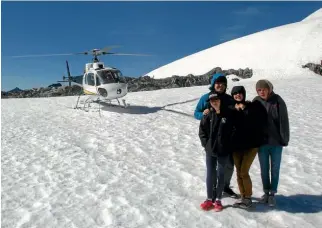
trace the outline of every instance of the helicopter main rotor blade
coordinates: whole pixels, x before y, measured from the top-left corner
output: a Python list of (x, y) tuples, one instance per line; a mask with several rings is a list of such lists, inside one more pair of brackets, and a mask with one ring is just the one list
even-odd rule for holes
[(106, 54), (113, 55), (128, 56), (151, 56), (153, 55), (147, 54), (137, 54), (123, 53), (108, 53)]
[(75, 53), (68, 53), (64, 54), (47, 54), (33, 55), (29, 55), (13, 56), (9, 56), (13, 58), (17, 58), (32, 57), (39, 57), (54, 56), (62, 56), (71, 55), (75, 55)]

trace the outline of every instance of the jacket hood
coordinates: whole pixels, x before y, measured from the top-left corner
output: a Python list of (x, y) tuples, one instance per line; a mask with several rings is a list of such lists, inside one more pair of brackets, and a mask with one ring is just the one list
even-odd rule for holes
[(211, 87), (210, 85), (209, 90), (213, 91), (214, 89), (214, 85), (216, 81), (220, 76), (221, 78), (219, 79), (224, 79), (222, 80), (226, 82), (227, 85), (227, 80), (224, 74), (222, 73), (215, 73), (212, 78), (211, 81)]
[[(245, 86), (234, 86), (231, 91), (231, 96), (233, 97), (234, 94), (238, 92), (242, 94), (243, 94), (243, 98), (242, 103), (246, 101), (246, 91), (244, 87)], [(236, 101), (235, 101), (235, 102), (239, 103)]]

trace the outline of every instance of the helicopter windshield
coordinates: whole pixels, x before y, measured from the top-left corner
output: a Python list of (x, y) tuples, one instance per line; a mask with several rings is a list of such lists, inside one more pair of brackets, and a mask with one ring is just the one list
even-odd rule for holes
[(100, 77), (101, 83), (102, 84), (119, 83), (126, 83), (126, 82), (120, 71), (102, 70), (101, 71), (97, 71), (98, 76)]

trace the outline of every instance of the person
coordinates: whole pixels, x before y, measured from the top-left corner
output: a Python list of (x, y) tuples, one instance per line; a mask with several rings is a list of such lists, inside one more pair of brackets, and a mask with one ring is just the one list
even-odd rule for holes
[[(256, 84), (256, 88), (258, 96), (254, 97), (254, 101), (259, 101), (265, 108), (268, 114), (267, 119), (268, 122), (266, 130), (267, 138), (265, 145), (260, 146), (258, 154), (261, 172), (261, 176), (264, 194), (261, 198), (261, 203), (267, 203), (271, 206), (275, 206), (276, 202), (275, 195), (276, 194), (279, 181), (279, 174), (283, 147), (288, 146), (290, 136), (288, 112), (285, 102), (278, 94), (274, 93), (272, 83), (267, 80), (259, 80)], [(271, 178), (270, 175), (270, 169), (271, 171)]]
[(222, 115), (221, 110), (221, 96), (215, 92), (211, 92), (208, 99), (210, 106), (208, 114), (204, 115), (199, 126), (199, 137), (202, 145), (206, 152), (206, 165), (207, 175), (206, 179), (207, 199), (199, 206), (204, 210), (216, 209), (214, 211), (221, 211), (223, 208), (221, 201), (225, 183), (225, 167), (227, 166), (232, 149), (232, 137), (233, 123), (231, 119)]
[(244, 86), (234, 86), (231, 91), (231, 94), (235, 102), (234, 111), (234, 125), (235, 129), (233, 135), (233, 157), (236, 168), (237, 180), (241, 198), (235, 202), (234, 207), (247, 208), (252, 207), (252, 202), (251, 198), (252, 194), (252, 182), (249, 173), (250, 168), (257, 154), (259, 147), (265, 143), (265, 129), (267, 122), (267, 114), (265, 108), (261, 105), (259, 101), (249, 102), (251, 101), (246, 101), (246, 91)]
[[(221, 110), (222, 110), (234, 105), (234, 102), (231, 96), (226, 93), (227, 85), (227, 78), (221, 73), (217, 73), (215, 74), (214, 74), (211, 80), (211, 85), (209, 88), (210, 91), (202, 96), (199, 101), (196, 107), (194, 112), (194, 116), (197, 120), (201, 120), (202, 119), (204, 115), (208, 114), (210, 110), (210, 105), (208, 101), (208, 98), (210, 93), (215, 91), (220, 97), (221, 103)], [(238, 195), (230, 188), (230, 184), (234, 169), (234, 164), (232, 155), (230, 154), (228, 163), (226, 167), (225, 174), (225, 181), (224, 194), (234, 198), (238, 198)]]

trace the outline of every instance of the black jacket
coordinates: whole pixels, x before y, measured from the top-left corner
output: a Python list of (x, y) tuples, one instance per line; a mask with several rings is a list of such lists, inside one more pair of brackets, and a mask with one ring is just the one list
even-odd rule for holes
[(233, 149), (232, 146), (232, 142), (233, 122), (231, 118), (218, 114), (213, 110), (211, 109), (210, 113), (204, 116), (200, 122), (199, 131), (199, 137), (202, 145), (205, 149), (206, 153), (213, 156), (225, 156), (231, 154)]
[(266, 109), (268, 118), (267, 117), (268, 124), (266, 129), (267, 139), (266, 143), (270, 145), (279, 146), (287, 146), (289, 142), (290, 135), (289, 122), (287, 107), (283, 99), (278, 95), (272, 92), (270, 96), (267, 101), (263, 100), (259, 96), (255, 97), (253, 101), (257, 101), (261, 103)]
[(232, 111), (234, 115), (234, 125), (235, 129), (233, 137), (233, 145), (235, 151), (241, 150), (245, 150), (258, 147), (265, 144), (267, 137), (265, 133), (265, 129), (267, 128), (267, 113), (265, 109), (259, 101), (252, 102), (244, 102), (245, 106), (244, 110), (237, 110), (235, 109)]

